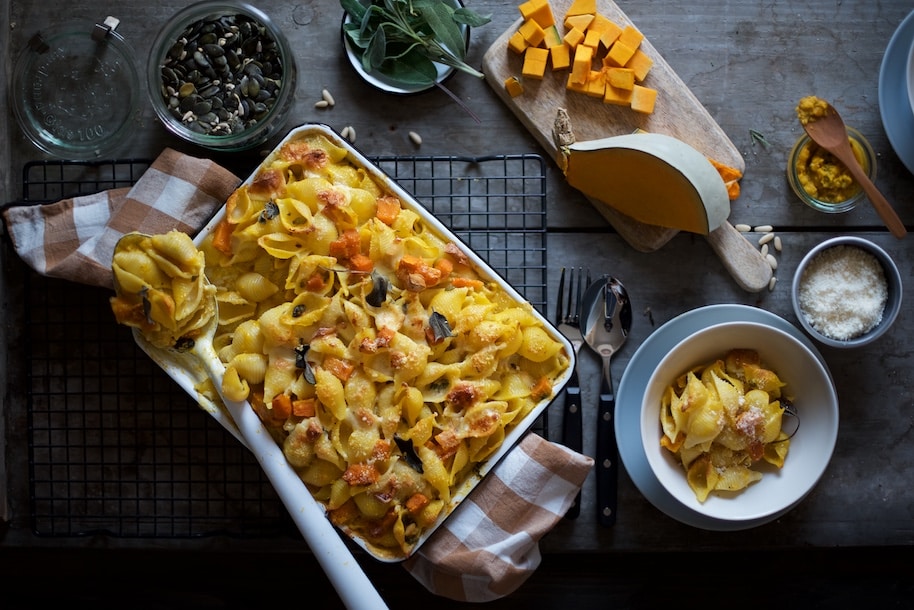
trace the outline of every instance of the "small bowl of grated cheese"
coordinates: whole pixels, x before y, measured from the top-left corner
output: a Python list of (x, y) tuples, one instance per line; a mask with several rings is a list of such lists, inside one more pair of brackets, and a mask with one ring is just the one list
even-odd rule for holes
[(824, 345), (840, 348), (851, 348), (866, 345), (880, 337), (891, 327), (901, 308), (902, 282), (898, 268), (887, 252), (873, 242), (859, 237), (843, 236), (827, 240), (810, 250), (798, 265), (792, 284), (792, 302), (795, 313), (801, 325), (810, 336)]

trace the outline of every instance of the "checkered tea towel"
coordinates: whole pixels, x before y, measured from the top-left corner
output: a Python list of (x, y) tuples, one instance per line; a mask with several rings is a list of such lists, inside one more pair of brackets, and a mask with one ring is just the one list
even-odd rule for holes
[(113, 289), (111, 261), (115, 245), (120, 237), (132, 231), (155, 234), (177, 229), (195, 235), (223, 204), (240, 182), (239, 178), (214, 162), (185, 155), (171, 149), (165, 149), (131, 189), (115, 189), (64, 200), (52, 204), (12, 206), (3, 211), (9, 235), (18, 254), (27, 264), (40, 274)]
[[(540, 563), (539, 540), (563, 517), (593, 466), (593, 459), (529, 433), (496, 467), (419, 550), (402, 565), (433, 594), (461, 601), (481, 602), (500, 598), (514, 591), (532, 575)], [(205, 225), (240, 182), (237, 177), (211, 161), (193, 158), (167, 148), (131, 189), (117, 189), (48, 204), (10, 207), (3, 213), (17, 253), (38, 273), (113, 289), (111, 259), (116, 241), (124, 234), (134, 230), (157, 235), (176, 228), (194, 236)]]
[(517, 589), (533, 574), (541, 559), (538, 542), (566, 513), (593, 465), (593, 459), (530, 433), (507, 455), (414, 555), (404, 562), (404, 567), (431, 592), (457, 601), (484, 602), (504, 597)]

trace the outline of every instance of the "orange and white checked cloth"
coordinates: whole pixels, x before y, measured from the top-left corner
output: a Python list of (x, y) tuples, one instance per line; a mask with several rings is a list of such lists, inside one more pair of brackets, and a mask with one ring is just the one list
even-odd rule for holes
[(214, 162), (185, 155), (166, 148), (132, 188), (110, 190), (60, 201), (52, 204), (12, 206), (3, 211), (7, 229), (17, 253), (31, 267), (40, 274), (113, 289), (111, 261), (115, 245), (120, 237), (132, 231), (154, 234), (176, 229), (194, 235), (210, 219), (240, 182), (239, 178)]
[[(548, 441), (535, 434), (528, 434), (493, 470), (416, 553), (402, 565), (432, 593), (459, 601), (484, 602), (506, 596), (521, 586), (540, 564), (538, 541), (563, 517), (593, 466), (593, 459)], [(194, 236), (217, 211), (240, 182), (236, 176), (211, 161), (199, 159), (166, 149), (131, 189), (117, 189), (43, 205), (14, 206), (3, 211), (7, 227), (17, 253), (40, 274), (113, 289), (111, 259), (117, 239), (132, 230), (156, 235), (176, 228)]]

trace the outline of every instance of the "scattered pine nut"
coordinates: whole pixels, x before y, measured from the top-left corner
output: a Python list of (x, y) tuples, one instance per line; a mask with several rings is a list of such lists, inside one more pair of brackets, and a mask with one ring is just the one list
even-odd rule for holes
[(764, 245), (773, 240), (776, 234), (769, 232), (762, 235), (762, 236), (758, 241), (759, 245)]
[(408, 135), (410, 140), (417, 146), (420, 146), (422, 143), (422, 139), (420, 135), (414, 131), (410, 131)]
[(772, 255), (768, 253), (765, 257), (770, 266), (771, 266), (772, 270), (776, 270), (778, 265), (776, 258)]
[(773, 275), (772, 276), (769, 280), (768, 284), (768, 288), (769, 292), (774, 290), (775, 286), (777, 282), (777, 277)]
[(761, 253), (762, 257), (767, 257), (767, 256), (769, 252), (769, 247), (767, 243), (761, 246)]
[(356, 133), (355, 128), (351, 126), (348, 126), (343, 130), (347, 133), (344, 137), (351, 143), (355, 143), (356, 139)]
[(341, 130), (340, 134), (343, 138), (348, 140), (351, 128), (352, 127), (346, 126)]
[(741, 224), (736, 224), (734, 228), (738, 231), (741, 232), (750, 232), (751, 230), (751, 226), (747, 224)]
[(782, 241), (780, 237), (781, 236), (775, 236), (774, 241), (774, 247), (776, 251), (781, 252), (782, 250)]
[(329, 107), (331, 105), (327, 101), (322, 99), (316, 102), (315, 101), (314, 107), (320, 109)]
[(754, 226), (753, 231), (756, 232), (763, 233), (767, 233), (773, 231), (773, 227), (770, 225), (760, 225), (755, 227)]
[(328, 106), (335, 106), (335, 101), (333, 97), (327, 89), (322, 89), (322, 99), (327, 102)]

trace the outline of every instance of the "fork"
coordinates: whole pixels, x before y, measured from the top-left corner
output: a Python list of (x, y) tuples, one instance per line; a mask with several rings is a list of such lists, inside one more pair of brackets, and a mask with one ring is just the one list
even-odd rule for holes
[[(583, 338), (580, 328), (580, 310), (583, 291), (585, 286), (582, 268), (578, 267), (577, 272), (572, 268), (568, 276), (568, 286), (566, 290), (566, 270), (563, 266), (559, 281), (555, 320), (559, 330), (571, 343), (576, 361), (583, 343)], [(562, 426), (563, 443), (569, 448), (580, 453), (583, 449), (583, 422), (581, 404), (581, 390), (575, 365), (570, 376), (565, 391)], [(580, 491), (565, 516), (570, 519), (576, 518), (580, 511), (581, 496)], [(588, 269), (586, 284), (590, 284), (590, 273)]]

